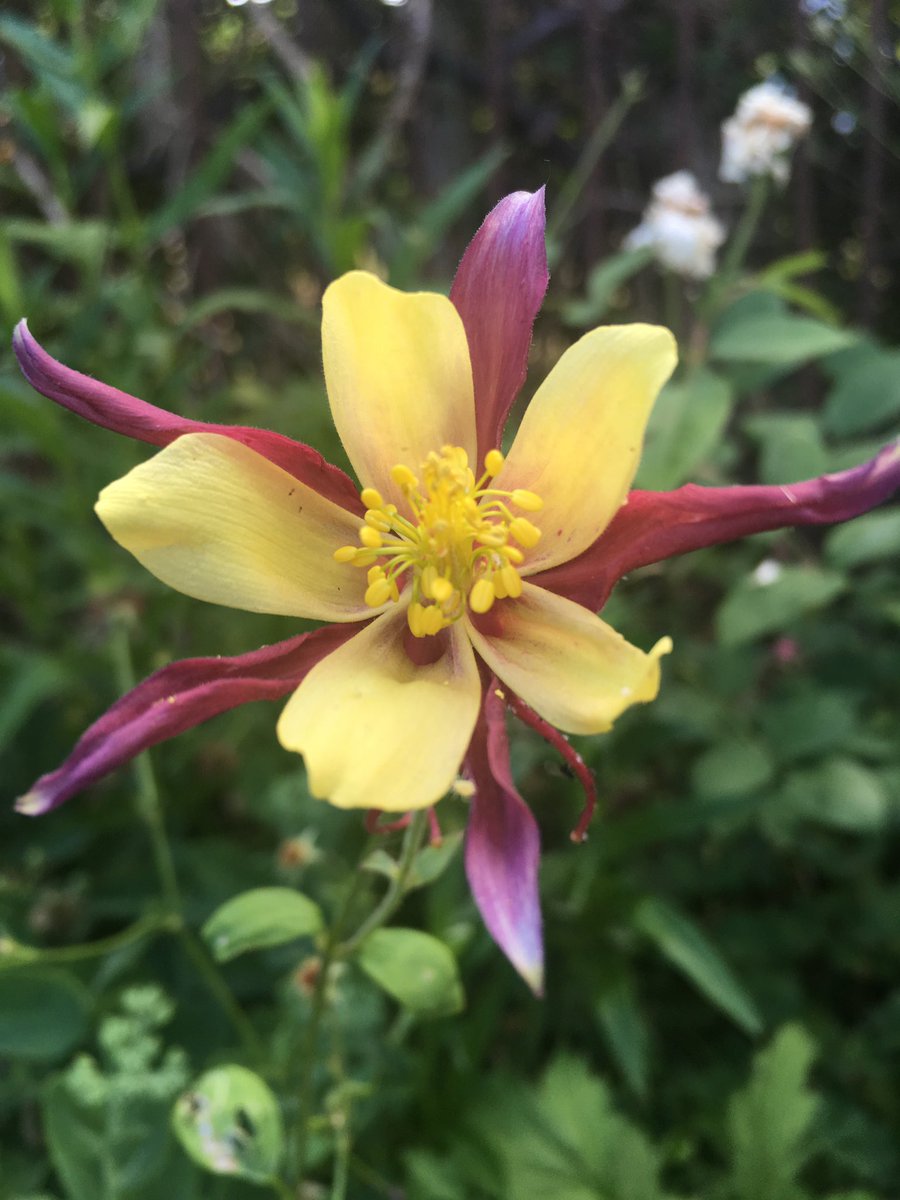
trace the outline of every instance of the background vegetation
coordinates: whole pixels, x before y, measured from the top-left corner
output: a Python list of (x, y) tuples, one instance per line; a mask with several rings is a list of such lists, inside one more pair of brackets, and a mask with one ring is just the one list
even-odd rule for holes
[[(866, 1199), (900, 1197), (900, 957), (897, 508), (840, 529), (765, 535), (634, 574), (612, 596), (608, 618), (638, 645), (673, 634), (661, 699), (580, 748), (597, 774), (603, 803), (586, 846), (569, 844), (580, 797), (542, 742), (514, 730), (514, 772), (543, 827), (548, 999), (534, 1000), (483, 931), (465, 885), (459, 853), (464, 803), (441, 804), (444, 843), (415, 861), (397, 923), (441, 939), (457, 961), (436, 993), (410, 995), (404, 976), (354, 961), (317, 986), (316, 920), (344, 906), (350, 929), (371, 911), (403, 849), (401, 833), (370, 841), (359, 818), (309, 799), (299, 764), (276, 746), (272, 705), (244, 707), (172, 743), (40, 822), (0, 812), (0, 1199), (100, 1200), (293, 1195), (290, 1168), (277, 1168), (280, 1110), (295, 1157), (298, 1123), (311, 1113), (304, 1196), (438, 1200)], [(697, 369), (660, 402), (640, 480), (645, 485), (793, 480), (862, 461), (889, 437), (900, 413), (900, 351), (886, 343), (897, 322), (897, 8), (883, 0), (773, 4), (765, 0), (572, 0), (568, 3), (327, 0), (231, 8), (217, 0), (12, 0), (0, 16), (0, 315), (5, 335), (20, 316), (62, 361), (182, 414), (273, 427), (344, 461), (328, 418), (319, 363), (317, 300), (329, 278), (356, 264), (378, 269), (398, 285), (444, 288), (487, 207), (507, 190), (547, 185), (552, 283), (533, 349), (530, 389), (579, 332), (603, 320), (668, 320)], [(112, 544), (90, 511), (96, 492), (147, 452), (81, 422), (30, 392), (4, 350), (0, 368), (2, 775), (10, 804), (133, 679), (178, 656), (238, 652), (296, 633), (298, 623), (206, 607), (166, 590)], [(696, 171), (729, 226), (741, 224), (747, 193), (715, 181), (719, 126), (745, 88), (776, 70), (795, 82), (816, 117), (787, 189), (770, 195), (744, 267), (735, 261), (716, 304), (619, 248), (657, 178), (685, 165)], [(215, 964), (199, 930), (234, 894), (260, 886), (299, 887), (313, 903), (287, 927), (300, 938), (257, 937), (246, 954)], [(220, 1178), (193, 1162), (170, 1130), (173, 1104), (201, 1074), (228, 1066), (175, 1112), (182, 1140), (210, 1167), (210, 1144), (231, 1150), (243, 1179)]]

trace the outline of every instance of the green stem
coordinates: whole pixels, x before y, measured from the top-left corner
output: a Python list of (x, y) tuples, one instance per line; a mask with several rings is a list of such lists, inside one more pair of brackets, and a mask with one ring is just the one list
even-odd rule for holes
[(278, 1177), (272, 1177), (269, 1181), (270, 1185), (275, 1193), (283, 1200), (296, 1200), (296, 1194), (294, 1190), (290, 1188), (288, 1184)]
[(427, 810), (421, 810), (414, 814), (405, 832), (396, 871), (382, 900), (370, 915), (347, 941), (338, 947), (336, 956), (340, 958), (349, 957), (373, 931), (387, 922), (402, 902), (410, 873), (427, 831)]
[[(402, 901), (415, 859), (428, 828), (427, 811), (419, 811), (414, 814), (405, 832), (396, 871), (383, 898), (372, 913), (346, 942), (341, 943), (343, 928), (364, 874), (359, 868), (354, 874), (354, 880), (327, 935), (319, 971), (311, 1000), (311, 1011), (300, 1056), (302, 1075), (299, 1089), (294, 1139), (294, 1167), (297, 1184), (301, 1183), (305, 1174), (307, 1135), (313, 1100), (316, 1064), (321, 1027), (325, 1012), (328, 981), (332, 965), (336, 961), (350, 956), (367, 936), (389, 919)], [(348, 1145), (347, 1152), (348, 1164), (350, 1149)]]
[[(204, 946), (185, 922), (181, 895), (170, 844), (167, 835), (159, 790), (149, 753), (145, 751), (134, 760), (137, 785), (137, 810), (149, 833), (155, 868), (167, 913), (187, 955), (239, 1035), (248, 1053), (258, 1060), (264, 1056), (264, 1047), (251, 1023), (235, 1000), (228, 986)], [(121, 621), (115, 628), (112, 639), (112, 649), (118, 682), (123, 694), (134, 687), (135, 677), (131, 656), (127, 627)]]
[(748, 250), (758, 226), (768, 198), (770, 181), (768, 176), (760, 175), (753, 179), (746, 206), (735, 230), (729, 241), (721, 265), (711, 281), (708, 291), (699, 308), (707, 322), (715, 316), (723, 298), (727, 296), (743, 266)]
[(41, 948), (26, 946), (15, 943), (5, 946), (0, 940), (0, 969), (7, 966), (18, 966), (26, 962), (51, 963), (75, 962), (112, 953), (155, 933), (164, 932), (178, 932), (181, 921), (168, 912), (148, 915), (116, 934), (90, 942), (59, 947)]
[(614, 139), (630, 109), (643, 96), (644, 78), (640, 72), (632, 71), (625, 76), (621, 92), (592, 133), (585, 145), (575, 166), (563, 184), (547, 227), (547, 240), (551, 266), (561, 250), (561, 241), (570, 223), (573, 211), (589, 178), (601, 156)]

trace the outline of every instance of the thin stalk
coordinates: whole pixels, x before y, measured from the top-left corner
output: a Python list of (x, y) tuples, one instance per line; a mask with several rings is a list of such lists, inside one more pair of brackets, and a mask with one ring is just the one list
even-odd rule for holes
[(337, 949), (337, 958), (348, 958), (373, 931), (387, 922), (402, 902), (411, 870), (428, 829), (427, 809), (415, 812), (405, 832), (403, 844), (397, 863), (397, 869), (381, 902), (350, 938)]
[(551, 264), (560, 251), (562, 239), (570, 223), (573, 211), (599, 159), (614, 139), (629, 111), (643, 94), (644, 80), (642, 73), (633, 71), (626, 75), (619, 95), (594, 130), (586, 143), (576, 164), (561, 188), (558, 200), (547, 226), (547, 239)]
[(181, 920), (166, 912), (148, 915), (116, 934), (90, 942), (58, 947), (40, 948), (20, 945), (16, 943), (6, 946), (0, 940), (0, 971), (6, 966), (19, 966), (26, 962), (49, 963), (76, 962), (114, 952), (159, 932), (178, 932)]
[(759, 175), (753, 179), (746, 205), (733, 235), (728, 242), (725, 254), (718, 271), (713, 277), (707, 294), (699, 307), (707, 322), (714, 317), (722, 299), (727, 295), (743, 266), (748, 250), (758, 226), (769, 195), (770, 181), (768, 175)]
[[(137, 810), (148, 831), (155, 868), (167, 914), (185, 951), (212, 994), (230, 1020), (248, 1052), (258, 1059), (264, 1057), (264, 1047), (251, 1023), (234, 998), (228, 986), (206, 949), (184, 920), (182, 899), (166, 829), (158, 786), (149, 753), (145, 751), (134, 760), (137, 788)], [(133, 689), (135, 680), (127, 629), (121, 622), (113, 632), (112, 649), (118, 684), (123, 693)]]
[[(373, 931), (389, 920), (403, 899), (414, 862), (428, 829), (427, 811), (415, 812), (405, 831), (396, 872), (384, 896), (373, 912), (345, 942), (341, 942), (344, 924), (354, 901), (363, 876), (359, 868), (354, 874), (354, 880), (326, 937), (320, 968), (311, 1000), (311, 1011), (300, 1056), (303, 1072), (298, 1093), (297, 1111), (294, 1138), (294, 1162), (295, 1178), (298, 1184), (303, 1180), (306, 1163), (307, 1132), (312, 1108), (315, 1078), (314, 1074), (322, 1023), (325, 1013), (328, 983), (331, 967), (336, 961), (350, 956)], [(349, 1165), (349, 1145), (347, 1151)]]

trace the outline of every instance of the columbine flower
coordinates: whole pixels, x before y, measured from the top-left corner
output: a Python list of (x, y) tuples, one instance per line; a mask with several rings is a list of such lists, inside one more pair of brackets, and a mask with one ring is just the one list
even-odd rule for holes
[(625, 248), (634, 249), (646, 246), (651, 247), (658, 261), (678, 274), (695, 279), (709, 278), (715, 268), (715, 252), (725, 239), (725, 227), (711, 214), (709, 200), (690, 171), (682, 170), (659, 180), (653, 187), (652, 200), (644, 212), (642, 222), (625, 239)]
[(786, 182), (789, 172), (788, 157), (795, 143), (810, 131), (812, 111), (786, 87), (770, 81), (751, 88), (740, 97), (735, 114), (722, 124), (723, 148), (719, 175), (723, 181), (741, 183), (750, 177), (769, 175), (780, 183)]
[(449, 789), (471, 795), (465, 866), (487, 928), (526, 980), (539, 991), (542, 977), (537, 825), (511, 778), (504, 716), (507, 708), (543, 734), (569, 761), (591, 799), (592, 783), (584, 765), (555, 727), (578, 733), (604, 731), (626, 707), (655, 697), (666, 637), (647, 654), (626, 642), (595, 615), (623, 573), (677, 553), (783, 525), (843, 520), (889, 496), (900, 479), (900, 452), (895, 445), (856, 470), (787, 487), (683, 488), (671, 493), (632, 492), (625, 504), (652, 399), (674, 366), (674, 345), (667, 331), (644, 325), (593, 330), (567, 351), (536, 394), (505, 459), (498, 448), (508, 412), (525, 374), (531, 329), (547, 284), (542, 194), (505, 197), (486, 219), (460, 264), (450, 296), (399, 293), (360, 271), (343, 276), (325, 293), (323, 329), (325, 371), (332, 413), (363, 490), (307, 446), (266, 431), (185, 420), (82, 375), (51, 359), (21, 322), (13, 343), (31, 385), (96, 424), (165, 448), (102, 493), (97, 510), (114, 537), (158, 577), (192, 596), (231, 606), (331, 621), (316, 631), (234, 658), (191, 659), (164, 666), (119, 701), (84, 734), (64, 764), (38, 781), (17, 807), (30, 815), (49, 811), (143, 750), (241, 703), (291, 696), (277, 726), (281, 744), (304, 755), (312, 792), (342, 806), (404, 811), (432, 805)]

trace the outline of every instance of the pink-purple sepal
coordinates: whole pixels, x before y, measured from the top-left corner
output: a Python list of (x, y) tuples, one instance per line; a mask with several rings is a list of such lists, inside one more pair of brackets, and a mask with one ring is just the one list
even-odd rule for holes
[(497, 681), (492, 679), (486, 687), (483, 704), (466, 760), (469, 775), (475, 786), (466, 835), (465, 862), (469, 885), (488, 931), (522, 977), (538, 997), (543, 993), (543, 941), (538, 882), (540, 839), (536, 819), (516, 790), (511, 773), (503, 701), (496, 695)]
[(479, 461), (488, 450), (499, 447), (508, 412), (525, 379), (533, 324), (542, 302), (549, 279), (546, 254), (544, 188), (534, 193), (518, 192), (506, 196), (490, 212), (469, 245), (459, 265), (450, 296), (463, 321), (468, 340), (473, 374)]
[(227, 710), (255, 700), (277, 700), (293, 691), (311, 668), (360, 629), (357, 624), (328, 626), (240, 656), (181, 660), (160, 669), (120, 699), (84, 733), (65, 762), (54, 771), (41, 777), (15, 805), (20, 813), (35, 816), (50, 811), (146, 749), (198, 725)]
[(184, 434), (202, 432), (228, 436), (244, 444), (331, 500), (355, 512), (362, 512), (356, 487), (344, 472), (330, 464), (314, 449), (278, 433), (249, 427), (210, 423), (183, 418), (67, 367), (44, 350), (29, 331), (27, 321), (22, 319), (13, 332), (13, 348), (23, 373), (30, 384), (40, 393), (92, 423), (120, 434), (161, 447)]
[(786, 527), (847, 521), (881, 504), (900, 487), (900, 441), (895, 441), (858, 467), (792, 484), (721, 487), (707, 487), (689, 484), (670, 492), (633, 491), (602, 535), (577, 558), (539, 574), (539, 584), (596, 611), (602, 606), (616, 582), (629, 571), (678, 555), (757, 533)]

